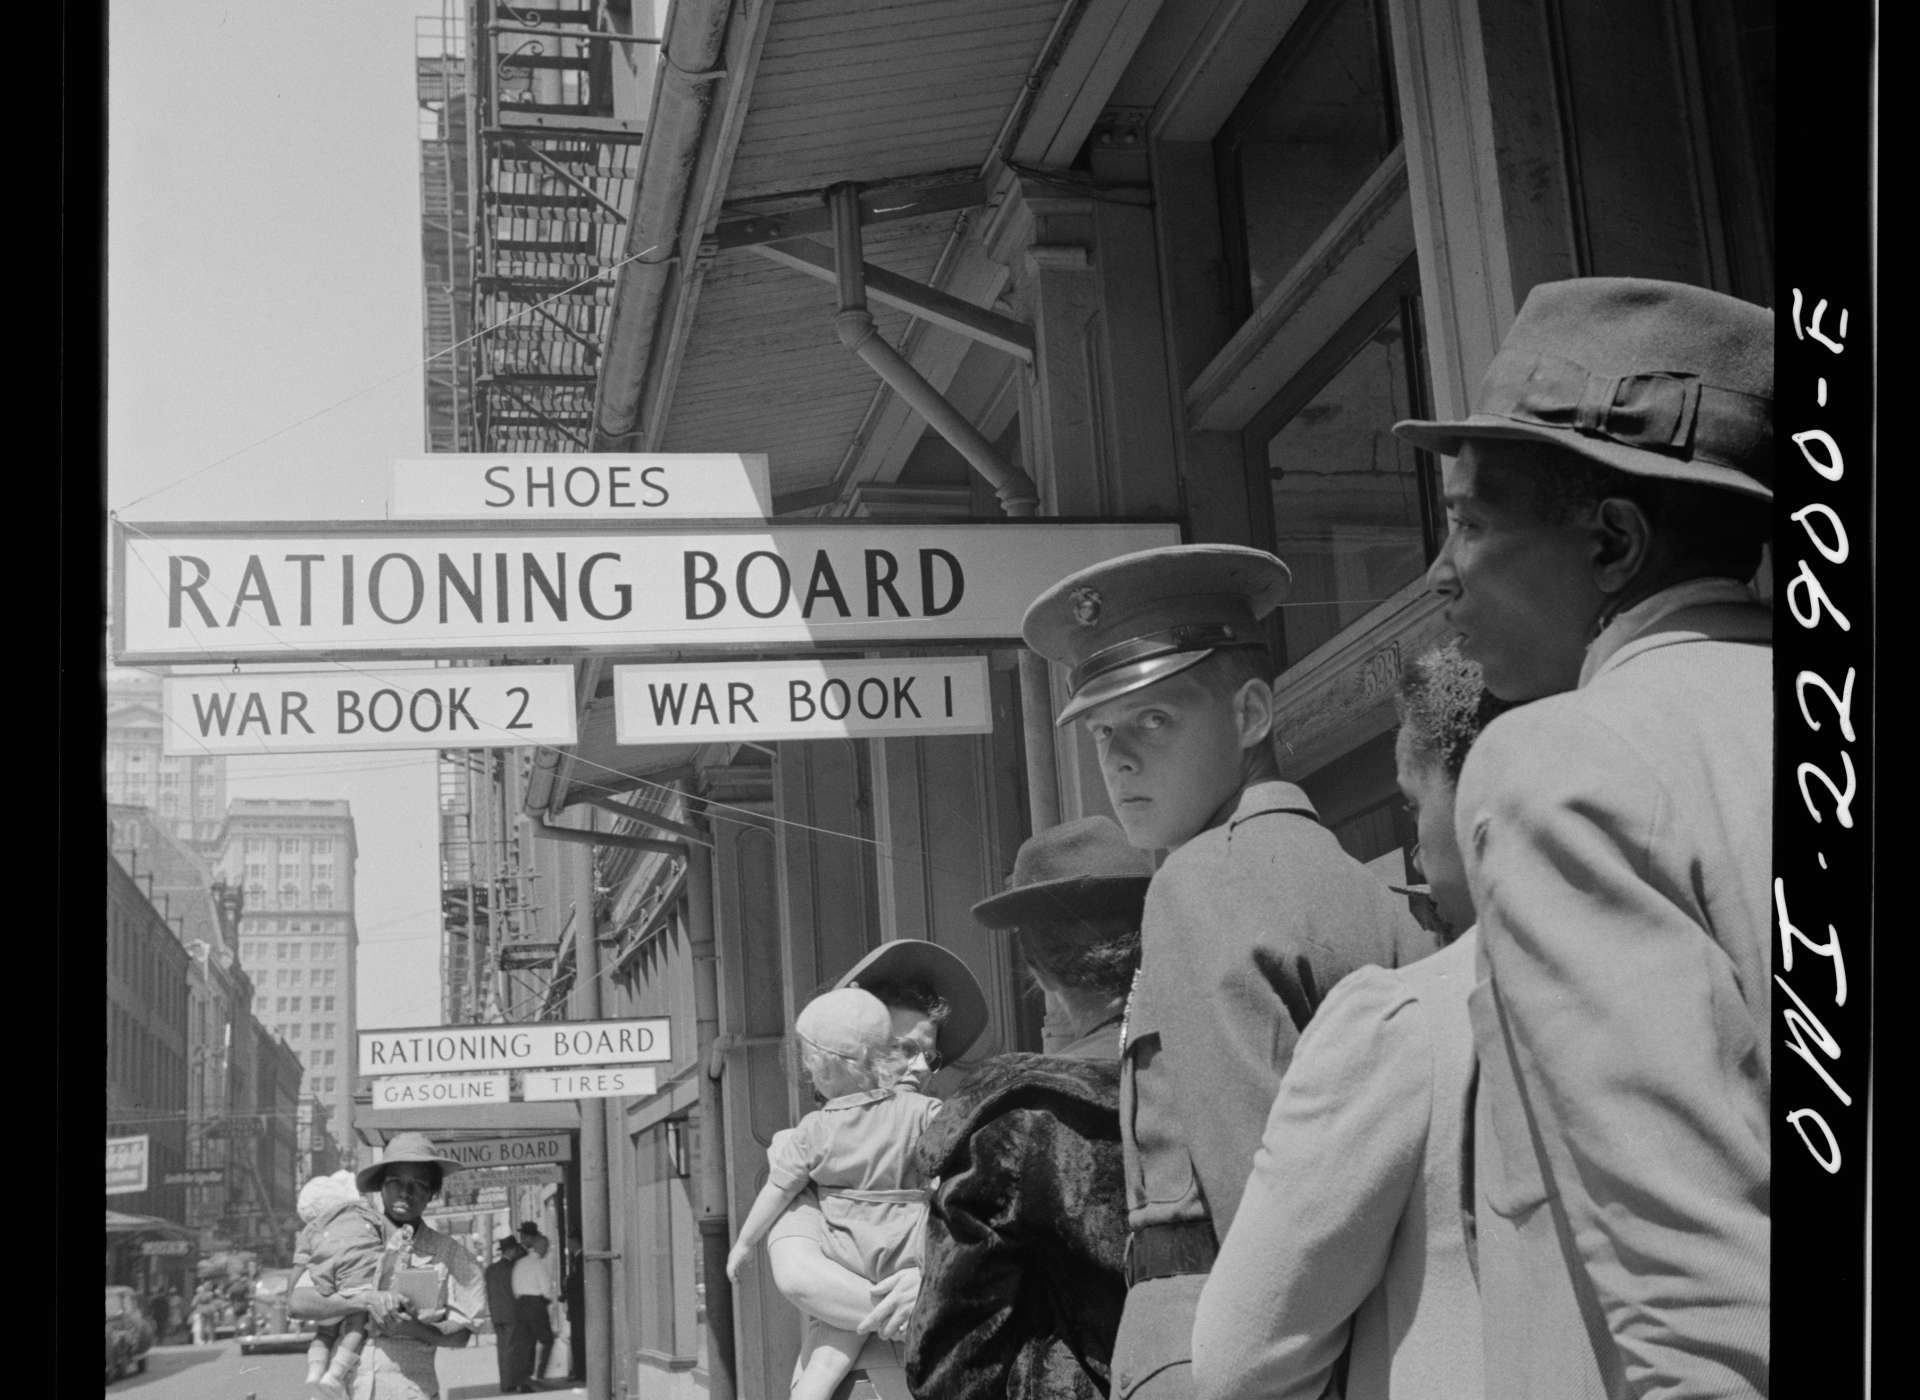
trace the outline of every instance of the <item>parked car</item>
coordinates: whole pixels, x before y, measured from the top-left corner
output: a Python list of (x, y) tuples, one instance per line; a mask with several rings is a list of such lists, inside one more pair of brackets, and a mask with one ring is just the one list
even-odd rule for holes
[(291, 1317), (288, 1310), (289, 1293), (299, 1270), (281, 1268), (263, 1270), (254, 1281), (252, 1298), (247, 1313), (238, 1320), (237, 1334), (242, 1353), (281, 1350), (304, 1350), (314, 1338), (316, 1323), (309, 1319)]
[(147, 1356), (155, 1340), (155, 1330), (137, 1293), (131, 1287), (108, 1285), (105, 1289), (105, 1379), (110, 1384), (130, 1371), (145, 1372), (147, 1365)]

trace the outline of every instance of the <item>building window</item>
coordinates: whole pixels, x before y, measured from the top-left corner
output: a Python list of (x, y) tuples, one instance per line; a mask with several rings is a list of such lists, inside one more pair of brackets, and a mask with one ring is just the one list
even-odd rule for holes
[(281, 855), (297, 855), (300, 851), (300, 842), (294, 838), (282, 838), (279, 847)]
[(275, 998), (275, 1012), (284, 1012), (288, 1009), (287, 1006), (288, 999), (283, 996)]
[(333, 890), (330, 884), (322, 882), (313, 885), (313, 900), (316, 906), (325, 907), (332, 903)]
[(310, 845), (314, 856), (332, 856), (334, 844), (332, 838), (315, 838)]
[(323, 1023), (318, 1022), (310, 1023), (310, 1037), (316, 1040), (323, 1038)]
[(338, 1032), (338, 1023), (330, 1021), (324, 1024), (324, 1037), (328, 1039), (332, 1039), (336, 1037)]
[(1316, 0), (1296, 23), (1214, 141), (1231, 286), (1241, 321), (1275, 289), (1400, 141), (1389, 41), (1380, 0)]
[(1442, 530), (1431, 459), (1392, 435), (1392, 423), (1427, 412), (1416, 269), (1410, 261), (1335, 335), (1309, 365), (1248, 426), (1244, 444), (1251, 469), (1264, 470), (1270, 501), (1271, 548), (1290, 566), (1292, 581), (1286, 607), (1279, 610), (1280, 669), (1292, 665), (1423, 573)]
[(274, 947), (274, 956), (276, 960), (285, 961), (288, 956), (288, 945), (284, 942), (275, 942)]
[(309, 955), (310, 959), (317, 961), (324, 957), (325, 944), (318, 942), (314, 942), (309, 945)]
[(289, 1010), (298, 1013), (302, 1008), (302, 998), (296, 995), (289, 999)]

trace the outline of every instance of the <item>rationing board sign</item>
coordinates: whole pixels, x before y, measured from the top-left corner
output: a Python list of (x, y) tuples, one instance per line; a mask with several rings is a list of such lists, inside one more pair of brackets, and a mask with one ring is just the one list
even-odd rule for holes
[(668, 1017), (595, 1022), (545, 1022), (514, 1024), (473, 1024), (402, 1029), (360, 1030), (358, 1034), (358, 1074), (367, 1077), (509, 1069), (568, 1068), (614, 1064), (662, 1062), (671, 1059)]
[(486, 668), (460, 667), (381, 672), (364, 669), (172, 676), (163, 681), (163, 754), (176, 755), (571, 745), (578, 737), (571, 665)]
[(466, 1168), (514, 1167), (564, 1163), (572, 1160), (571, 1138), (563, 1133), (471, 1139), (436, 1139), (437, 1149), (442, 1155), (458, 1161)]
[(395, 460), (388, 514), (394, 519), (594, 519), (631, 521), (742, 518), (761, 520), (771, 513), (768, 461), (764, 454), (685, 453), (657, 454), (450, 454)]
[(415, 656), (547, 657), (610, 649), (820, 647), (859, 649), (891, 644), (1017, 638), (1023, 613), (1039, 593), (1073, 571), (1132, 551), (1179, 543), (1175, 524), (1022, 522), (959, 526), (821, 522), (657, 531), (560, 524), (474, 527), (345, 521), (322, 525), (216, 523), (131, 525), (115, 521), (115, 659), (133, 664), (254, 658)]
[(986, 657), (968, 657), (614, 666), (615, 739), (624, 746), (726, 738), (763, 741), (851, 737), (892, 737), (989, 733), (993, 730)]

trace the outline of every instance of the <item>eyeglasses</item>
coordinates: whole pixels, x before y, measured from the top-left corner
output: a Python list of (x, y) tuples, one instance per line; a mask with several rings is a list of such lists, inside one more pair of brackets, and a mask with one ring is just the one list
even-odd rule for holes
[(939, 1070), (944, 1062), (943, 1057), (937, 1048), (923, 1046), (915, 1040), (903, 1039), (895, 1043), (895, 1050), (905, 1057), (909, 1063), (917, 1059), (924, 1061), (930, 1073)]

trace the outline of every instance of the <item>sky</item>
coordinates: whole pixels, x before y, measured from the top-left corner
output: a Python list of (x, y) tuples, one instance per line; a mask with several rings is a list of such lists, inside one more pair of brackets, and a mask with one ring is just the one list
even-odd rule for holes
[[(440, 17), (442, 0), (253, 0), (249, 3), (115, 1), (108, 14), (108, 505), (124, 520), (343, 520), (383, 516), (391, 461), (423, 449), (418, 143), (413, 68), (416, 16)], [(364, 1027), (438, 1023), (439, 892), (434, 760), (428, 752), (260, 756), (228, 761), (229, 797), (347, 798), (357, 825), (358, 1021)]]

